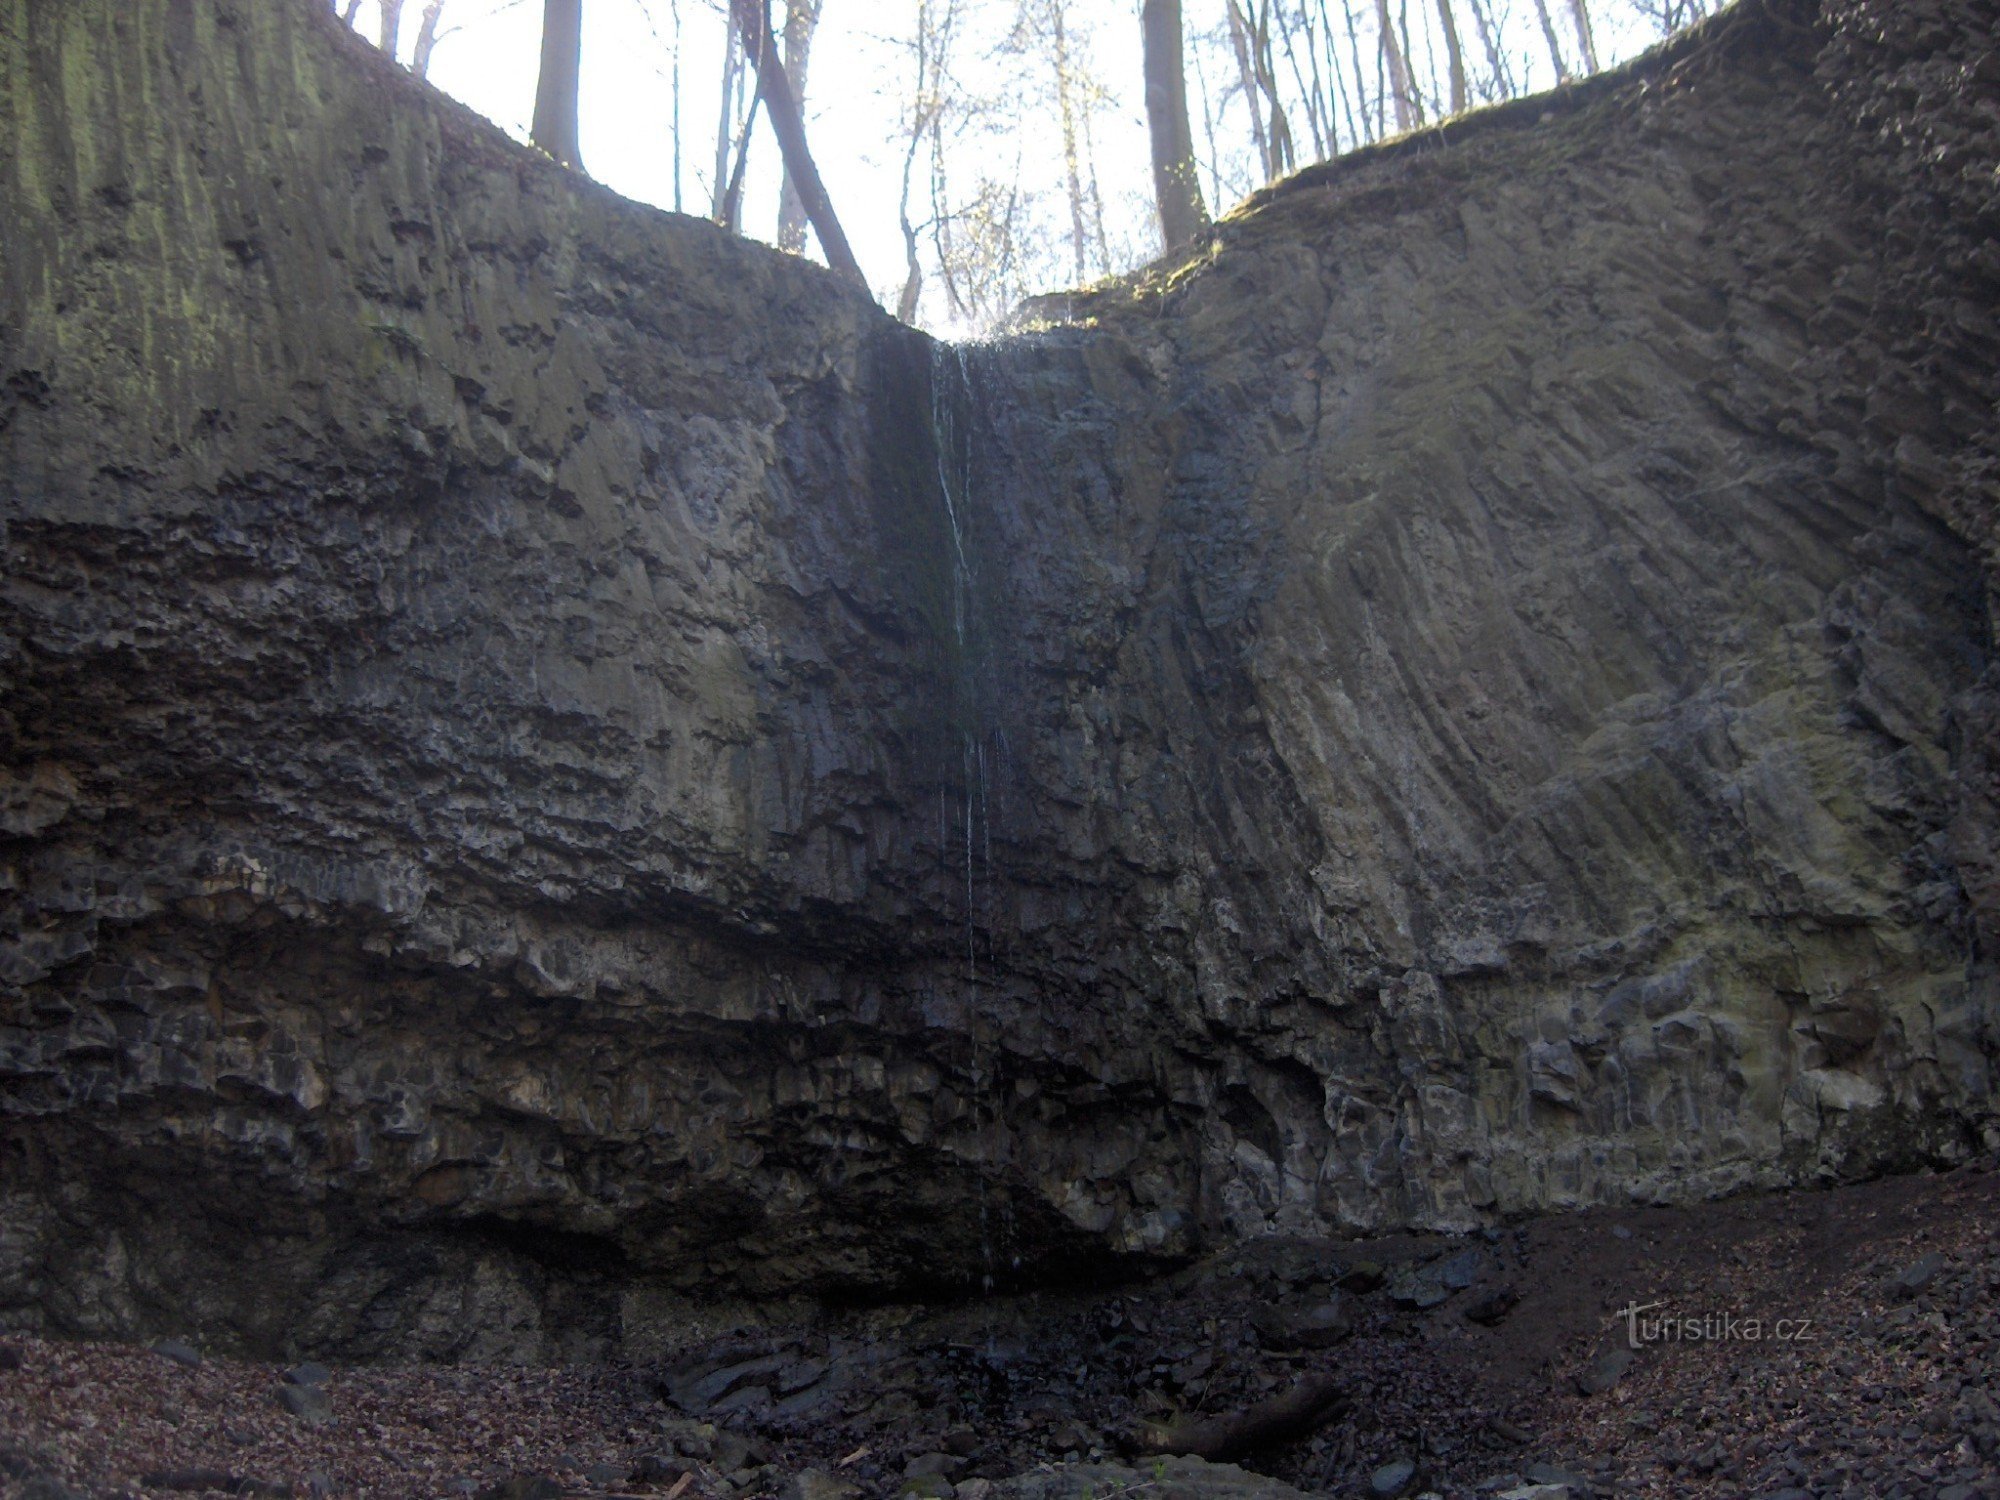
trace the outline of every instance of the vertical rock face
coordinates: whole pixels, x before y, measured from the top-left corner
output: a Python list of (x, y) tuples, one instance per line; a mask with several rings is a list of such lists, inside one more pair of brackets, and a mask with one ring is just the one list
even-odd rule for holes
[(1076, 302), (1059, 324), (978, 350), (936, 350), (806, 264), (614, 200), (412, 85), (307, 5), (0, 1), (1, 224), (0, 1314), (15, 1325), (130, 1333), (167, 1321), (254, 1346), (457, 1355), (588, 1353), (635, 1334), (660, 1295), (935, 1290), (1160, 1257), (1271, 1228), (1458, 1226), (1537, 1207), (1700, 1194), (1950, 1156), (1993, 1130), (1995, 298), (1995, 8), (1976, 2), (1755, 7), (1622, 76), (1293, 179), (1228, 223), (1199, 258)]

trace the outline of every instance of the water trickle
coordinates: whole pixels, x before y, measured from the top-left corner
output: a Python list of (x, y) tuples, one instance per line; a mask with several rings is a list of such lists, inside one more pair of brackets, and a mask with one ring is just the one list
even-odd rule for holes
[[(956, 852), (963, 907), (964, 965), (962, 1008), (971, 1045), (972, 1135), (970, 1150), (980, 1181), (977, 1206), (982, 1292), (995, 1291), (1003, 1246), (996, 1243), (990, 1190), (1004, 1151), (997, 1096), (997, 1039), (980, 1003), (979, 941), (982, 893), (990, 892), (992, 869), (991, 792), (983, 640), (975, 613), (979, 585), (970, 534), (973, 512), (973, 388), (971, 356), (966, 346), (933, 344), (930, 374), (931, 420), (939, 492), (950, 547), (951, 721), (955, 729), (960, 850), (952, 851), (940, 827), (939, 851), (947, 860)], [(941, 826), (945, 794), (941, 777)]]

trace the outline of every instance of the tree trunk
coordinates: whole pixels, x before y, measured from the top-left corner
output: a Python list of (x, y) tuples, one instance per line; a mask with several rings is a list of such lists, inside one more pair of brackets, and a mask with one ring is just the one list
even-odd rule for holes
[(1322, 123), (1325, 92), (1319, 73), (1318, 58), (1310, 17), (1302, 8), (1298, 20), (1305, 33), (1307, 63), (1311, 72), (1311, 80), (1307, 79), (1307, 68), (1300, 63), (1293, 27), (1282, 4), (1273, 12), (1287, 61), (1304, 106), (1313, 145), (1314, 160), (1322, 160), (1334, 154), (1330, 111), (1326, 111), (1326, 124)]
[(557, 161), (576, 170), (582, 170), (578, 140), (578, 119), (582, 0), (545, 0), (540, 66), (530, 139)]
[(362, 0), (346, 0), (341, 9), (341, 19), (343, 24), (352, 27), (355, 22)]
[(404, 0), (380, 0), (380, 18), (379, 49), (392, 59), (397, 57), (400, 37), (400, 23)]
[[(804, 111), (811, 46), (822, 8), (822, 0), (787, 0), (786, 22), (783, 33), (784, 67), (794, 97)], [(781, 248), (794, 253), (803, 253), (806, 241), (807, 219), (804, 207), (790, 173), (786, 169), (781, 188), (777, 242)]]
[(671, 10), (673, 21), (673, 41), (671, 57), (671, 102), (670, 125), (674, 212), (684, 212), (683, 193), (683, 145), (681, 115), (681, 53), (682, 31), (679, 5), (674, 3)]
[(710, 182), (710, 217), (722, 225), (722, 194), (727, 191), (736, 140), (736, 57), (736, 18), (727, 15), (722, 22), (722, 107), (716, 116), (716, 173)]
[[(1421, 127), (1427, 122), (1428, 112), (1423, 92), (1415, 77), (1413, 64), (1416, 54), (1412, 44), (1409, 27), (1408, 0), (1401, 0), (1398, 9), (1398, 29), (1406, 76), (1410, 92), (1410, 101), (1416, 124)], [(1431, 79), (1435, 83), (1435, 68)]]
[(1470, 0), (1475, 26), (1486, 54), (1493, 85), (1493, 98), (1500, 99), (1511, 98), (1515, 91), (1511, 66), (1498, 44), (1497, 29), (1488, 13), (1486, 0)]
[(835, 215), (809, 151), (798, 106), (791, 93), (765, 7), (767, 0), (731, 0), (731, 12), (757, 73), (759, 89), (779, 143), (786, 170), (796, 182), (805, 211), (832, 268), (864, 291), (869, 287)]
[(1187, 103), (1180, 0), (1144, 0), (1141, 16), (1145, 103), (1150, 135), (1153, 177), (1164, 250), (1172, 252), (1193, 241), (1211, 223), (1197, 175)]
[(427, 0), (422, 14), (414, 47), (411, 70), (417, 78), (427, 78), (431, 57), (437, 42), (437, 28), (445, 0)]
[(1411, 77), (1397, 36), (1387, 0), (1376, 0), (1382, 56), (1388, 72), (1388, 91), (1392, 102), (1398, 133), (1409, 131), (1414, 125)]
[(1562, 54), (1560, 44), (1545, 0), (1533, 0), (1543, 34), (1553, 62), (1558, 83), (1568, 82), (1571, 75)]
[(1065, 17), (1066, 0), (1048, 0), (1048, 13), (1052, 29), (1062, 143), (1071, 213), (1075, 276), (1079, 286), (1087, 279), (1087, 231), (1072, 74), (1069, 58)]
[(1266, 134), (1255, 67), (1252, 60), (1249, 27), (1236, 0), (1227, 0), (1226, 13), (1230, 36), (1246, 107), (1250, 115), (1253, 139), (1259, 162), (1267, 182), (1272, 179), (1270, 145)]
[(1464, 55), (1450, 0), (1437, 0), (1437, 7), (1441, 23), (1449, 65), (1450, 111), (1454, 115), (1464, 112), (1468, 104), (1467, 76)]
[(1253, 54), (1259, 86), (1268, 104), (1269, 112), (1267, 133), (1270, 144), (1269, 176), (1273, 181), (1296, 168), (1296, 151), (1288, 119), (1283, 108), (1277, 83), (1270, 33), (1272, 0), (1263, 0), (1252, 29)]
[(1595, 46), (1592, 26), (1587, 0), (1570, 0), (1570, 8), (1574, 25), (1578, 36), (1581, 56), (1585, 70), (1592, 73), (1598, 71), (1600, 64)]
[(1381, 97), (1378, 90), (1375, 113), (1371, 116), (1368, 108), (1366, 71), (1358, 37), (1359, 30), (1350, 0), (1341, 0), (1352, 67), (1356, 106), (1364, 128), (1362, 143), (1372, 143), (1381, 136)]

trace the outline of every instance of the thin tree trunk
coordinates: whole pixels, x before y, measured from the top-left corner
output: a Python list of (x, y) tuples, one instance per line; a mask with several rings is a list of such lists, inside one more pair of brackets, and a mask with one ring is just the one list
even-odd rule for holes
[(1567, 82), (1571, 75), (1562, 54), (1560, 44), (1545, 0), (1533, 0), (1541, 28), (1553, 62), (1558, 83)]
[(1414, 127), (1411, 80), (1404, 55), (1398, 40), (1387, 0), (1376, 0), (1382, 58), (1388, 72), (1388, 92), (1391, 96), (1398, 133), (1405, 132)]
[(671, 61), (671, 89), (672, 95), (670, 121), (674, 212), (684, 212), (683, 193), (683, 144), (681, 122), (681, 54), (682, 26), (678, 0), (674, 0), (670, 7), (674, 31)]
[(1275, 174), (1271, 171), (1271, 151), (1265, 130), (1254, 65), (1251, 59), (1250, 42), (1247, 23), (1236, 0), (1227, 0), (1226, 13), (1232, 48), (1237, 63), (1240, 83), (1251, 122), (1253, 139), (1265, 181), (1271, 181)]
[(578, 135), (582, 0), (545, 0), (540, 66), (531, 132), (531, 141), (565, 166), (582, 171)]
[(1061, 133), (1071, 213), (1075, 273), (1079, 286), (1087, 279), (1087, 233), (1082, 179), (1065, 21), (1066, 0), (1048, 0), (1047, 13), (1051, 21), (1054, 46)]
[(1354, 16), (1352, 0), (1342, 0), (1354, 80), (1356, 104), (1362, 119), (1365, 135), (1365, 143), (1372, 143), (1380, 137), (1383, 96), (1379, 86), (1380, 52), (1378, 48), (1378, 91), (1375, 114), (1371, 116), (1368, 109), (1366, 72), (1359, 43), (1359, 29)]
[(796, 183), (809, 220), (832, 268), (865, 292), (868, 285), (831, 205), (809, 150), (797, 102), (792, 96), (765, 7), (768, 0), (731, 0), (731, 9), (757, 73), (759, 87), (788, 172)]
[(1594, 41), (1592, 25), (1587, 0), (1570, 0), (1570, 9), (1580, 48), (1580, 52), (1586, 72), (1594, 73), (1599, 70), (1599, 61)]
[(1387, 111), (1393, 91), (1387, 76), (1387, 61), (1388, 49), (1384, 46), (1378, 27), (1378, 44), (1376, 50), (1376, 71), (1377, 101), (1376, 114), (1378, 135), (1386, 137), (1389, 129)]
[(1451, 0), (1437, 0), (1437, 8), (1442, 28), (1449, 66), (1450, 112), (1455, 115), (1465, 112), (1468, 104), (1467, 74), (1463, 50), (1452, 8)]
[[(1366, 138), (1361, 116), (1357, 111), (1356, 100), (1360, 93), (1360, 78), (1356, 78), (1354, 94), (1350, 94), (1344, 69), (1324, 0), (1317, 0), (1327, 67), (1332, 80), (1335, 105), (1347, 121), (1349, 150), (1362, 146)], [(1338, 141), (1336, 133), (1336, 155), (1338, 151)]]
[(380, 0), (380, 24), (378, 41), (379, 49), (392, 59), (397, 57), (400, 39), (400, 21), (405, 0)]
[(1141, 13), (1143, 68), (1156, 203), (1165, 251), (1172, 252), (1193, 241), (1210, 223), (1195, 163), (1186, 93), (1181, 0), (1144, 0)]
[[(803, 110), (806, 95), (810, 50), (821, 12), (822, 0), (787, 0), (786, 22), (784, 30), (784, 68), (794, 96)], [(778, 225), (779, 247), (797, 254), (805, 249), (807, 224), (805, 209), (788, 169), (782, 180)]]
[[(729, 219), (730, 184), (739, 177), (733, 166), (748, 153), (748, 119), (745, 96), (745, 87), (748, 69), (738, 26), (733, 16), (725, 17), (725, 49), (715, 150), (711, 217), (719, 224), (735, 232), (740, 232), (740, 224)], [(739, 127), (738, 115), (745, 116)]]
[(1416, 53), (1412, 47), (1409, 27), (1408, 0), (1401, 0), (1398, 9), (1398, 26), (1406, 76), (1409, 82), (1411, 106), (1419, 127), (1427, 122), (1428, 112), (1422, 91), (1417, 84), (1411, 65)]
[[(918, 236), (909, 216), (909, 202), (914, 164), (923, 136), (923, 128), (914, 123), (903, 166), (899, 204), (899, 224), (904, 239), (906, 256), (906, 278), (899, 297), (896, 317), (906, 323), (914, 323), (920, 302), (923, 276), (918, 250)], [(920, 38), (918, 93), (921, 102), (924, 86), (925, 62)], [(920, 37), (922, 21), (920, 14)]]
[(1087, 195), (1091, 211), (1091, 224), (1098, 249), (1100, 270), (1108, 272), (1112, 263), (1100, 185), (1095, 162), (1094, 132), (1090, 108), (1086, 107), (1081, 112), (1083, 140), (1083, 162), (1087, 176)]
[(1493, 88), (1493, 99), (1512, 98), (1515, 88), (1511, 66), (1498, 44), (1496, 28), (1488, 12), (1486, 0), (1470, 0), (1475, 26), (1487, 57)]
[(1224, 199), (1225, 195), (1220, 173), (1219, 149), (1217, 143), (1212, 95), (1207, 86), (1199, 49), (1193, 54), (1197, 87), (1203, 104), (1204, 134), (1207, 145), (1207, 164), (1210, 175), (1210, 190), (1219, 205)]
[(426, 0), (414, 46), (411, 70), (417, 78), (427, 78), (431, 57), (437, 42), (437, 28), (445, 0)]
[(347, 0), (341, 11), (341, 20), (343, 24), (352, 27), (355, 22), (362, 0)]
[(1269, 110), (1268, 136), (1271, 143), (1271, 177), (1275, 179), (1296, 169), (1296, 151), (1288, 119), (1282, 106), (1276, 78), (1270, 35), (1271, 0), (1263, 0), (1252, 32), (1253, 54), (1259, 86), (1268, 102)]
[(758, 113), (764, 102), (761, 76), (754, 90), (733, 149), (733, 164), (724, 194), (719, 222), (733, 233), (742, 233), (742, 198), (751, 139)]
[(1329, 130), (1322, 126), (1322, 89), (1318, 71), (1317, 53), (1314, 49), (1310, 17), (1302, 11), (1299, 19), (1306, 31), (1307, 55), (1312, 71), (1312, 81), (1308, 83), (1305, 69), (1300, 62), (1287, 10), (1280, 5), (1274, 15), (1285, 55), (1304, 106), (1314, 150), (1314, 160), (1323, 160), (1331, 154), (1328, 143)]

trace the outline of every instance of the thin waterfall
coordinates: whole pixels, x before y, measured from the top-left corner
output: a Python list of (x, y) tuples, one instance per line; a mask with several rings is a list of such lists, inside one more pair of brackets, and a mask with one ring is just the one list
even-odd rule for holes
[[(995, 1061), (998, 1049), (980, 1005), (978, 949), (981, 893), (991, 882), (991, 808), (986, 716), (985, 650), (976, 610), (978, 581), (969, 535), (973, 496), (972, 414), (973, 390), (970, 356), (965, 346), (935, 342), (931, 347), (930, 404), (939, 493), (949, 535), (951, 659), (949, 688), (960, 791), (964, 954), (963, 1012), (971, 1045), (972, 1120), (980, 1182), (978, 1201), (982, 1290), (991, 1293), (997, 1285), (998, 1256), (992, 1224), (990, 1177), (1001, 1156)], [(948, 855), (949, 846), (941, 835), (940, 850)]]

